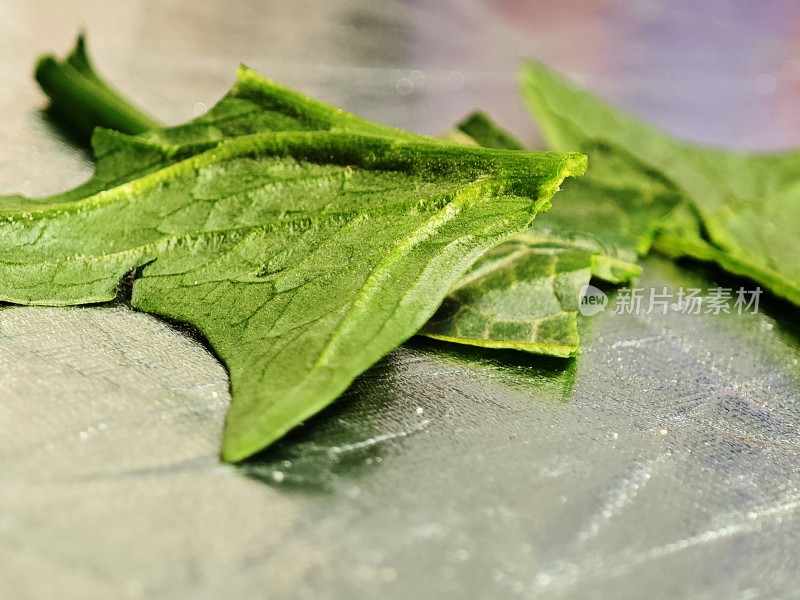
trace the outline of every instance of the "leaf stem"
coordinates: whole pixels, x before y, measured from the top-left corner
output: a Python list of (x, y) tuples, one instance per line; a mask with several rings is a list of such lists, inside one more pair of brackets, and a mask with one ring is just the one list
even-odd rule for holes
[(64, 60), (60, 61), (49, 54), (38, 59), (34, 75), (43, 92), (51, 99), (50, 109), (61, 117), (85, 139), (89, 139), (94, 129), (99, 126), (109, 128), (127, 134), (137, 134), (159, 127), (160, 123), (132, 104), (97, 74), (88, 57), (84, 36), (80, 35), (75, 48)]

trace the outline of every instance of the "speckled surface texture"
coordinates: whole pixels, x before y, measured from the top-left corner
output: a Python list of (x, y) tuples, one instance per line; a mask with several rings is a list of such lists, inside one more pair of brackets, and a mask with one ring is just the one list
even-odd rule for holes
[[(192, 333), (119, 305), (67, 309), (0, 307), (0, 592), (2, 599), (109, 598), (795, 598), (800, 567), (800, 343), (799, 310), (765, 295), (757, 315), (614, 315), (609, 311), (584, 320), (584, 352), (574, 361), (550, 360), (508, 352), (476, 351), (415, 338), (363, 375), (340, 401), (265, 454), (241, 467), (222, 466), (217, 459), (222, 420), (230, 398), (223, 366)], [(796, 33), (800, 10), (789, 2), (731, 3), (641, 2), (633, 8), (620, 2), (387, 2), (379, 8), (367, 2), (137, 2), (15, 3), (1, 2), (0, 193), (44, 194), (78, 183), (90, 173), (91, 162), (36, 111), (44, 104), (30, 77), (33, 61), (42, 50), (67, 51), (78, 28), (86, 28), (100, 69), (150, 112), (171, 123), (187, 119), (224, 93), (240, 60), (279, 81), (374, 119), (426, 133), (439, 132), (479, 105), (531, 144), (537, 139), (514, 86), (518, 59), (533, 56), (571, 73), (601, 95), (683, 136), (705, 142), (760, 149), (800, 145), (800, 47)], [(648, 258), (640, 288), (749, 286), (716, 270)]]

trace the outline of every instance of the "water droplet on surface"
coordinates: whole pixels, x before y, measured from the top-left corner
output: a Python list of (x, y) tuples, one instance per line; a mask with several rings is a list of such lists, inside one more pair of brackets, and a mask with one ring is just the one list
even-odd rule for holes
[(465, 77), (462, 72), (458, 71), (451, 71), (446, 77), (448, 87), (452, 89), (460, 89), (464, 85), (465, 81)]
[(395, 86), (397, 92), (401, 95), (408, 95), (412, 93), (414, 86), (413, 82), (407, 77), (403, 77), (397, 81)]
[(408, 74), (408, 78), (411, 82), (414, 87), (421, 87), (425, 82), (426, 78), (423, 72), (418, 70), (413, 70)]
[(787, 80), (792, 81), (800, 81), (800, 59), (794, 58), (786, 61), (782, 68), (782, 74)]

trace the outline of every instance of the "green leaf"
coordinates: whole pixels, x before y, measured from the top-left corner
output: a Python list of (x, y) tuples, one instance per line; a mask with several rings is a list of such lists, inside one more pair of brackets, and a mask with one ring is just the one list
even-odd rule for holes
[[(102, 134), (97, 183), (89, 182), (86, 196), (74, 192), (39, 200), (10, 199), (0, 203), (0, 299), (15, 303), (61, 305), (108, 301), (115, 297), (122, 277), (137, 268), (131, 299), (133, 307), (197, 326), (230, 370), (233, 399), (226, 426), (223, 459), (236, 462), (258, 451), (334, 400), (357, 375), (413, 334), (425, 323), (463, 272), (484, 252), (528, 226), (537, 211), (546, 207), (564, 177), (582, 173), (586, 158), (578, 154), (522, 153), (460, 148), (451, 145), (330, 132), (284, 132), (237, 136), (185, 159), (165, 158), (163, 167), (150, 160), (160, 152), (171, 153), (166, 143)], [(95, 192), (103, 181), (125, 181)], [(130, 148), (143, 153), (140, 161)]]
[(273, 131), (324, 131), (360, 134), (418, 141), (434, 139), (372, 122), (345, 111), (315, 100), (273, 82), (242, 64), (237, 73), (237, 79), (232, 89), (207, 113), (184, 125), (144, 133), (139, 137), (153, 142), (172, 145), (198, 144), (203, 145), (230, 137)]
[(623, 148), (654, 173), (660, 173), (674, 184), (689, 202), (703, 224), (687, 229), (684, 222), (665, 223), (657, 245), (673, 255), (679, 254), (716, 262), (732, 272), (747, 276), (795, 304), (800, 304), (800, 262), (796, 261), (800, 250), (800, 181), (796, 175), (800, 164), (800, 151), (776, 153), (748, 153), (704, 148), (677, 140), (609, 106), (537, 64), (530, 64), (524, 69), (522, 83), (527, 102), (551, 147), (578, 150), (599, 140), (617, 148)]
[(476, 111), (466, 117), (451, 131), (446, 134), (446, 139), (449, 135), (453, 140), (486, 148), (514, 150), (525, 150), (524, 146), (512, 135), (497, 124), (484, 112)]
[(769, 271), (765, 271), (750, 262), (740, 260), (737, 255), (722, 250), (708, 242), (704, 237), (699, 218), (688, 204), (684, 204), (674, 215), (666, 227), (658, 232), (655, 246), (658, 251), (674, 259), (686, 257), (702, 261), (715, 263), (731, 273), (758, 281), (768, 281), (772, 275)]
[(426, 336), (441, 340), (491, 348), (506, 348), (563, 357), (573, 356), (578, 353), (579, 339), (577, 323), (578, 304), (581, 288), (589, 282), (593, 259), (590, 253), (570, 248), (549, 247), (529, 243), (523, 239), (516, 238), (491, 250), (476, 263), (467, 275), (457, 283), (435, 315), (420, 332)]
[(579, 180), (566, 182), (558, 204), (525, 235), (529, 238), (544, 243), (568, 245), (591, 253), (594, 257), (593, 275), (611, 283), (624, 283), (637, 276), (641, 271), (637, 264), (638, 257), (647, 253), (652, 246), (655, 234), (683, 199), (672, 183), (624, 151), (600, 142), (583, 144), (587, 153), (591, 153), (592, 163), (585, 176)]
[[(246, 67), (240, 67), (236, 83), (228, 94), (206, 114), (184, 125), (146, 132), (133, 138), (111, 134), (99, 129), (95, 134), (95, 145), (102, 149), (103, 155), (118, 156), (119, 160), (100, 160), (95, 178), (73, 194), (79, 196), (83, 191), (100, 190), (112, 180), (117, 183), (142, 174), (154, 166), (213, 147), (223, 140), (242, 135), (272, 131), (337, 131), (423, 141), (432, 139), (379, 125), (312, 99), (267, 80)], [(452, 312), (447, 319), (439, 317), (421, 331), (426, 335), (473, 345), (510, 347), (559, 356), (577, 354), (578, 336), (575, 305), (582, 286), (590, 280), (584, 269), (572, 270), (572, 266), (585, 261), (610, 278), (629, 277), (638, 274), (638, 266), (611, 260), (594, 260), (581, 249), (572, 260), (554, 260), (558, 246), (549, 237), (525, 240), (526, 253), (513, 252), (515, 260), (524, 263), (541, 260), (532, 271), (521, 264), (521, 271), (507, 260), (495, 264), (497, 269), (510, 269), (509, 273), (498, 272), (480, 280), (482, 285), (493, 279), (499, 284), (510, 277), (525, 271), (529, 277), (538, 269), (543, 274), (553, 267), (553, 273), (528, 284), (537, 286), (538, 293), (550, 295), (532, 299), (512, 298), (505, 305), (517, 304), (519, 328), (494, 326), (492, 337), (475, 334), (479, 330), (472, 324), (461, 324), (466, 315), (475, 313)], [(459, 124), (460, 140), (474, 146), (480, 145), (470, 136), (476, 136), (483, 145), (519, 150), (521, 145), (484, 115), (476, 114)], [(530, 307), (530, 302), (542, 306), (559, 306), (569, 296), (570, 309), (551, 314), (544, 324), (544, 316)], [(490, 306), (483, 305), (482, 318), (493, 319)], [(496, 254), (491, 254), (475, 268), (484, 269)], [(520, 335), (526, 332), (538, 331), (538, 337)], [(594, 239), (590, 236), (582, 242), (591, 246)], [(553, 288), (560, 290), (561, 299), (552, 293)], [(94, 79), (101, 78), (88, 67)], [(59, 97), (53, 97), (54, 106), (59, 104)], [(541, 337), (549, 331), (547, 341)], [(459, 296), (463, 303), (465, 290)]]
[[(586, 175), (578, 180), (567, 181), (554, 207), (535, 222), (529, 231), (500, 246), (481, 258), (456, 286), (435, 316), (420, 332), (436, 339), (487, 347), (508, 348), (563, 357), (576, 355), (579, 350), (578, 314), (579, 302), (592, 276), (614, 283), (626, 282), (640, 274), (636, 258), (649, 250), (658, 224), (679, 204), (680, 196), (672, 184), (624, 152), (599, 143), (583, 149), (591, 154), (592, 160)], [(520, 146), (485, 115), (477, 113), (456, 126), (460, 135), (474, 134), (473, 142), (514, 147)]]

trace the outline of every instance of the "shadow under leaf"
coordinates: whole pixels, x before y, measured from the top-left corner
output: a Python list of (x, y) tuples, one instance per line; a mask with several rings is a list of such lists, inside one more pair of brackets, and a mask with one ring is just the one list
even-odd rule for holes
[[(525, 402), (566, 402), (569, 398), (574, 384), (577, 360), (537, 356), (509, 350), (496, 350), (466, 346), (417, 337), (412, 339), (380, 361), (356, 380), (344, 395), (329, 407), (265, 450), (236, 467), (244, 475), (288, 491), (303, 493), (330, 493), (366, 476), (403, 449), (408, 438), (424, 434), (433, 423), (438, 424), (446, 406), (445, 398), (464, 397), (466, 401), (498, 402), (491, 386), (517, 389)], [(502, 405), (508, 413), (520, 409), (519, 405)], [(484, 393), (472, 394), (470, 389), (479, 389)]]

